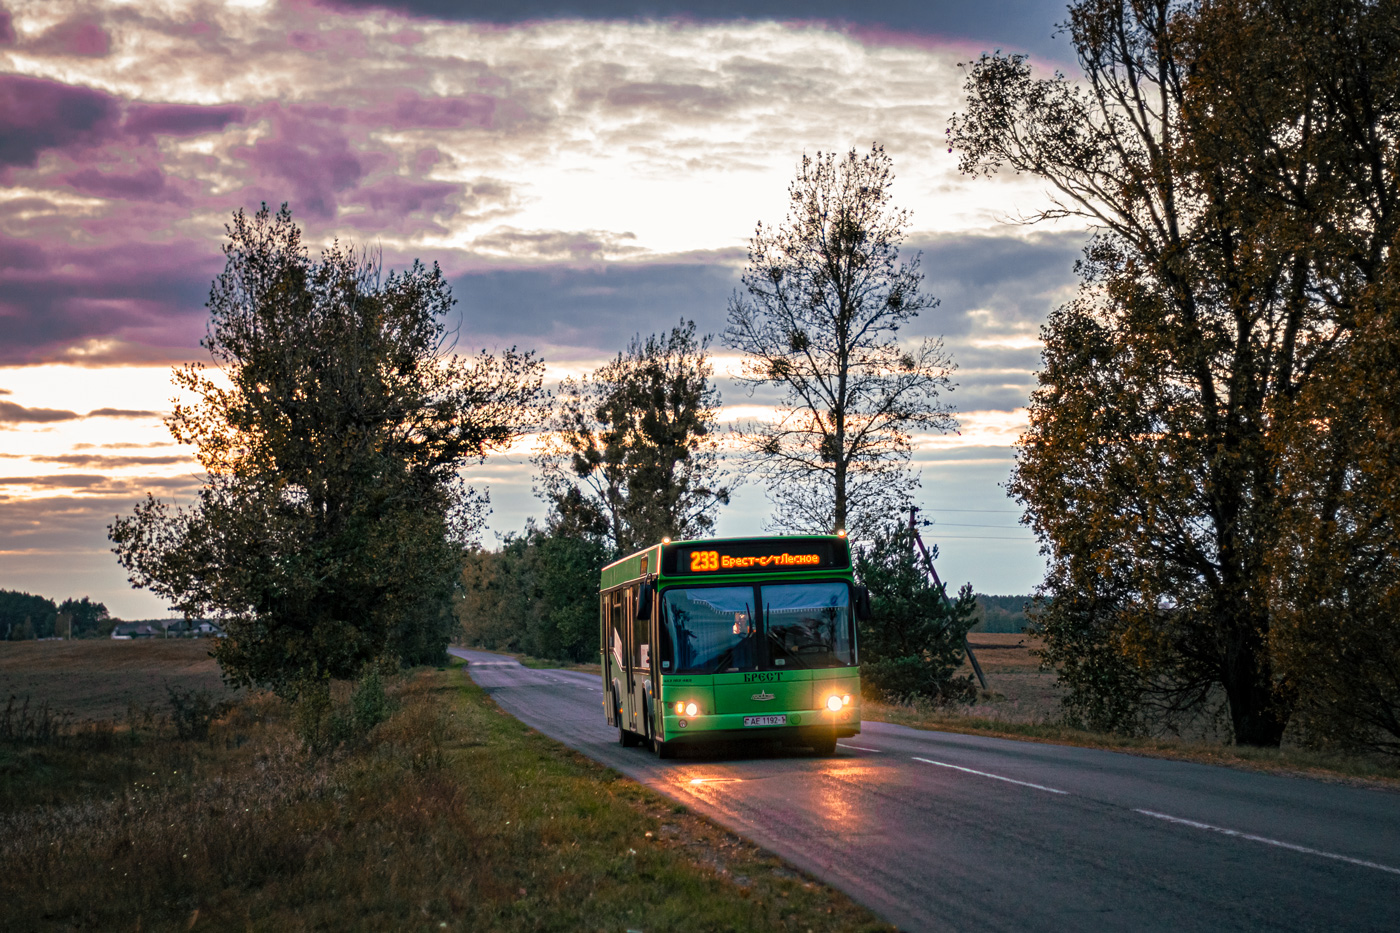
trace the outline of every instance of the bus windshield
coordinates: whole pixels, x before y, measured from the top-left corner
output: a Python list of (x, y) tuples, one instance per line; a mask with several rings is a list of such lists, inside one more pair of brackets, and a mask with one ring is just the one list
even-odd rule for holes
[(756, 670), (758, 663), (758, 643), (752, 611), (754, 589), (750, 586), (734, 587), (704, 587), (666, 590), (664, 596), (664, 615), (661, 627), (663, 671), (706, 673)]
[[(852, 666), (856, 664), (851, 623), (849, 586), (843, 580), (747, 586), (672, 588), (663, 592), (661, 626), (661, 671), (676, 673), (719, 673), (762, 670), (785, 670)], [(758, 617), (752, 612), (755, 605), (761, 607)]]
[(787, 584), (768, 584), (760, 587), (764, 621), (772, 664), (776, 667), (825, 668), (854, 665), (855, 661), (851, 632), (849, 603), (850, 593), (847, 583), (834, 581)]

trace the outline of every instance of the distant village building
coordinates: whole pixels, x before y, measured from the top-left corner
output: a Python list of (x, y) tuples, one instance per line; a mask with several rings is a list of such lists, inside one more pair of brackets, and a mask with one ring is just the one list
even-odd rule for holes
[(111, 638), (117, 640), (127, 640), (156, 637), (158, 633), (154, 627), (147, 623), (136, 623), (118, 623), (112, 630)]
[(224, 637), (224, 631), (214, 623), (207, 620), (192, 619), (190, 620), (175, 620), (166, 624), (167, 637)]

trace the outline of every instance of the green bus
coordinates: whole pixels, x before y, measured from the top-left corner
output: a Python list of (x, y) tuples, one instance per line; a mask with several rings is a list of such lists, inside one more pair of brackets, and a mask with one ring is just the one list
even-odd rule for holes
[(869, 615), (869, 595), (854, 583), (848, 540), (837, 536), (774, 536), (661, 542), (602, 568), (600, 591), (600, 626), (604, 709), (623, 746), (649, 744), (660, 758), (670, 758), (680, 746), (735, 739), (765, 739), (812, 747), (820, 756), (834, 753), (836, 740), (860, 732), (860, 705), (856, 621)]

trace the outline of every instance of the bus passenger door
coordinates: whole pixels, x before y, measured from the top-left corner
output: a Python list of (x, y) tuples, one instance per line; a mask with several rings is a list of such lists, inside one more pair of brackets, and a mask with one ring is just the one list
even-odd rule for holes
[(622, 594), (616, 591), (603, 597), (604, 601), (604, 610), (607, 620), (608, 643), (605, 649), (605, 659), (610, 705), (609, 720), (612, 725), (623, 725), (627, 723), (629, 681), (626, 666), (627, 636), (622, 607)]
[(641, 735), (645, 730), (643, 715), (643, 692), (646, 675), (643, 655), (645, 651), (646, 624), (635, 621), (636, 597), (635, 587), (619, 592), (626, 628), (627, 696), (628, 694), (626, 727)]

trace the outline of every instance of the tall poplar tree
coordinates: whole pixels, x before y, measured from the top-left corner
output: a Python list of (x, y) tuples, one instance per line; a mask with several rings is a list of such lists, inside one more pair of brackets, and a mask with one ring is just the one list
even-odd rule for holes
[(789, 192), (789, 214), (781, 227), (759, 225), (750, 243), (742, 290), (731, 299), (724, 341), (745, 355), (741, 379), (753, 389), (776, 389), (780, 396), (774, 420), (758, 420), (740, 433), (748, 455), (777, 507), (776, 529), (827, 534), (843, 528), (858, 539), (870, 536), (904, 509), (918, 481), (909, 466), (913, 430), (951, 430), (957, 424), (940, 395), (951, 390), (952, 363), (937, 338), (906, 338), (899, 332), (938, 301), (922, 293), (918, 257), (902, 262), (899, 253), (911, 215), (892, 206), (893, 163), (878, 143), (867, 153), (805, 155)]

